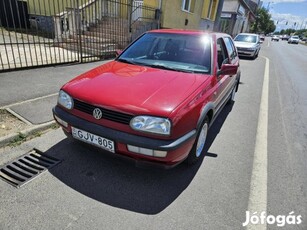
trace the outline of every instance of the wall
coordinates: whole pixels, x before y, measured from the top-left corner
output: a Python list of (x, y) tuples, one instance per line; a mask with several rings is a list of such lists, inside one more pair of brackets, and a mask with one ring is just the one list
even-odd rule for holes
[[(182, 0), (177, 0), (175, 1), (163, 1), (162, 4), (162, 27), (167, 28), (188, 29), (199, 29), (200, 20), (202, 11), (203, 1), (204, 0), (195, 0), (194, 11), (193, 13), (184, 11), (182, 9)], [(187, 25), (184, 24), (187, 22)]]

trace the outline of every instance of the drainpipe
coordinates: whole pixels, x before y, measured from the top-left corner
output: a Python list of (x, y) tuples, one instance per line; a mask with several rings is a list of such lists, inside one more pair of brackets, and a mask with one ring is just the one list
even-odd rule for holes
[(221, 18), (220, 19), (221, 15), (224, 2), (224, 0), (219, 0), (219, 3), (218, 4), (216, 16), (214, 24), (213, 31), (217, 32), (221, 32), (220, 24)]
[(159, 4), (158, 9), (159, 9), (158, 24), (158, 29), (160, 29), (161, 21), (162, 7), (162, 0), (159, 0)]

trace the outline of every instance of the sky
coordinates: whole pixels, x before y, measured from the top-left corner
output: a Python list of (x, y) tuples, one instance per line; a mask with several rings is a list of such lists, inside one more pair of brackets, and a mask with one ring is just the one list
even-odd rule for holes
[(280, 31), (282, 29), (286, 29), (290, 28), (295, 29), (307, 29), (307, 0), (263, 0), (263, 2), (262, 6), (267, 9), (268, 9), (276, 26), (276, 31)]

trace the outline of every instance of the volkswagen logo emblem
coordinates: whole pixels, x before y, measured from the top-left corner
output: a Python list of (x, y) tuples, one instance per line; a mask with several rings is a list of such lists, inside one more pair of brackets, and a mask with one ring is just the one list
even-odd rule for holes
[(98, 120), (102, 118), (102, 112), (99, 108), (95, 108), (93, 111), (93, 117)]

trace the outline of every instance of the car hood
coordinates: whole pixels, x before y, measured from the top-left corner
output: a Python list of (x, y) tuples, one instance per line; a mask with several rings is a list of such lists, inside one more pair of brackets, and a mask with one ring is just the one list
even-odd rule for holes
[(244, 42), (234, 41), (234, 43), (236, 47), (247, 48), (255, 48), (257, 44), (256, 43), (252, 43)]
[(94, 105), (103, 107), (121, 112), (136, 114), (154, 114), (162, 116), (167, 116), (193, 92), (202, 84), (210, 79), (210, 75), (188, 73), (165, 70), (143, 66), (134, 65), (114, 61), (100, 66), (68, 82), (62, 89), (68, 93), (74, 98)]

